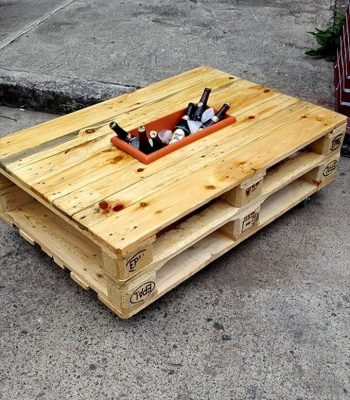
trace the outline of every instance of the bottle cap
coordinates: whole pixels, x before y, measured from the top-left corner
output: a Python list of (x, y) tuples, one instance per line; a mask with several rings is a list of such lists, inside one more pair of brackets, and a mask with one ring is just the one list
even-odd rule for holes
[(156, 130), (151, 130), (149, 134), (152, 139), (156, 138), (158, 134)]
[(138, 131), (140, 132), (144, 132), (146, 130), (144, 125), (142, 125), (138, 127)]

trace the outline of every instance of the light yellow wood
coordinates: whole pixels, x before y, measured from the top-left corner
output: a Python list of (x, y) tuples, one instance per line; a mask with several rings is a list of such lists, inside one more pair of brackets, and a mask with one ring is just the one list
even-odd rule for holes
[[(181, 222), (159, 236), (153, 244), (153, 261), (140, 272), (136, 272), (134, 275), (142, 274), (147, 269), (147, 271), (157, 271), (167, 262), (211, 233), (219, 229), (229, 222), (240, 219), (245, 215), (249, 214), (250, 203), (241, 208), (237, 208), (233, 207), (224, 201), (217, 199), (214, 203), (209, 205), (201, 211)], [(269, 169), (265, 179), (263, 192), (257, 202), (261, 204), (272, 195), (284, 187), (307, 173), (311, 170), (324, 163), (327, 157), (309, 152), (301, 152)], [(228, 236), (233, 237), (232, 229)]]
[(19, 207), (28, 203), (32, 201), (32, 197), (25, 192), (14, 184), (9, 185), (11, 186), (7, 186), (0, 190), (0, 212), (6, 212)]
[[(116, 182), (113, 175), (97, 181), (91, 185), (83, 189), (72, 193), (54, 201), (55, 205), (74, 215), (76, 220), (83, 218), (85, 226), (91, 225), (108, 217), (95, 213), (95, 209), (100, 201), (104, 200), (113, 204), (121, 204), (128, 206), (140, 200), (152, 192), (162, 190), (162, 185), (170, 183), (198, 171), (203, 171), (203, 168), (210, 167), (210, 163), (214, 160), (219, 160), (220, 166), (224, 162), (223, 158), (230, 155), (244, 146), (257, 140), (270, 132), (273, 128), (280, 127), (299, 120), (310, 109), (310, 105), (302, 105), (298, 102), (288, 106), (288, 98), (282, 104), (279, 98), (275, 104), (263, 103), (261, 112), (262, 120), (251, 127), (252, 121), (248, 118), (253, 110), (238, 117), (238, 122), (231, 127), (226, 128), (186, 147), (194, 149), (196, 153), (177, 161), (175, 165), (168, 165), (165, 169), (159, 168), (158, 162), (143, 167), (141, 173), (136, 170), (129, 170)], [(91, 202), (91, 207), (76, 213), (77, 207), (82, 208)], [(273, 109), (273, 116), (265, 111)], [(267, 113), (271, 118), (264, 119)], [(283, 107), (279, 113), (277, 107)], [(242, 160), (242, 166), (247, 163)], [(179, 153), (182, 149), (172, 154)], [(168, 160), (168, 155), (164, 162)], [(230, 160), (227, 164), (229, 167)]]
[[(97, 292), (100, 299), (121, 317), (127, 318), (140, 310), (302, 200), (333, 180), (338, 162), (340, 139), (344, 133), (346, 117), (211, 68), (202, 67), (152, 86), (4, 138), (0, 141), (0, 218), (17, 226), (21, 235), (32, 244), (37, 243), (58, 265), (71, 271), (71, 277), (85, 289), (91, 288)], [(205, 85), (213, 86), (212, 103), (217, 108), (225, 101), (231, 102), (230, 113), (238, 119), (236, 123), (172, 153), (149, 165), (145, 165), (111, 146), (108, 122), (115, 119), (128, 129), (184, 107), (189, 100), (197, 100)]]
[[(42, 196), (38, 194), (38, 192), (30, 190), (27, 185), (19, 180), (17, 180), (16, 185), (26, 193), (28, 194), (35, 200), (46, 207), (50, 211), (56, 215), (60, 218), (66, 223), (73, 227), (89, 239), (94, 241), (94, 243), (97, 242), (103, 249), (104, 245), (104, 241), (98, 239), (83, 226), (78, 224), (78, 225), (68, 216), (62, 213), (50, 203), (47, 203)], [(15, 180), (13, 176), (9, 175), (6, 171), (0, 169), (0, 173), (4, 175), (8, 179)], [(0, 211), (0, 215), (2, 219), (11, 220), (9, 214), (2, 213), (2, 215)], [(112, 251), (115, 249), (110, 246), (106, 250)], [(113, 254), (116, 254), (116, 250)]]
[[(147, 186), (152, 187), (152, 181), (156, 179), (157, 188), (163, 182), (168, 182), (175, 174), (175, 179), (179, 179), (179, 174), (183, 174), (190, 170), (197, 169), (202, 165), (207, 165), (209, 157), (222, 156), (228, 152), (237, 149), (245, 143), (261, 136), (275, 127), (291, 120), (295, 120), (305, 113), (308, 106), (299, 111), (300, 101), (283, 96), (260, 104), (256, 108), (244, 112), (237, 116), (237, 123), (228, 129), (224, 129), (199, 141), (189, 145), (149, 165), (138, 163), (134, 168), (128, 167), (119, 173), (117, 183), (113, 172), (92, 182), (93, 178), (82, 170), (69, 172), (70, 177), (64, 177), (64, 182), (76, 186), (73, 180), (76, 175), (87, 177), (78, 183), (81, 189), (66, 193), (57, 190), (56, 186), (49, 192), (44, 194), (58, 207), (63, 209), (70, 214), (74, 214), (79, 210), (99, 202), (104, 199), (113, 203), (123, 196), (123, 189), (129, 188), (133, 190), (132, 185), (137, 185), (136, 189), (144, 195), (144, 187), (147, 177)], [(269, 117), (272, 117), (262, 125), (258, 126), (253, 130), (248, 130), (256, 123)], [(257, 116), (253, 119), (248, 118), (253, 112)], [(50, 182), (45, 181), (45, 187), (50, 186)], [(283, 114), (278, 111), (288, 108)], [(131, 197), (135, 199), (136, 194), (132, 192)], [(295, 110), (296, 114), (291, 115), (291, 110)], [(39, 190), (41, 185), (34, 185)], [(67, 192), (67, 184), (63, 184)], [(247, 130), (241, 134), (242, 129)], [(68, 191), (73, 187), (68, 186)], [(87, 172), (87, 166), (83, 169)], [(153, 179), (150, 183), (148, 178)]]
[(340, 150), (342, 144), (344, 140), (346, 128), (346, 124), (343, 124), (332, 131), (322, 138), (315, 142), (310, 145), (310, 150), (316, 153), (327, 155)]
[(242, 183), (235, 188), (223, 194), (222, 198), (228, 203), (235, 207), (241, 207), (245, 205), (254, 201), (261, 196), (263, 185), (263, 179), (266, 173), (265, 171), (261, 171), (252, 178)]
[[(157, 270), (153, 270), (138, 276), (122, 285), (112, 281), (107, 277), (102, 276), (99, 259), (92, 244), (87, 244), (86, 239), (78, 236), (69, 225), (62, 224), (57, 217), (38, 203), (28, 205), (20, 210), (12, 211), (8, 213), (16, 224), (31, 235), (33, 241), (46, 244), (54, 255), (65, 258), (65, 263), (72, 272), (71, 277), (84, 288), (92, 287), (99, 295), (100, 299), (122, 318), (127, 318), (136, 313), (208, 264), (269, 223), (305, 198), (317, 191), (320, 187), (302, 179), (298, 179), (272, 195), (262, 204), (259, 224), (238, 239), (230, 238), (216, 230), (211, 233), (211, 228), (203, 238), (164, 264)], [(227, 213), (227, 209), (221, 209), (221, 213)], [(131, 297), (136, 298), (131, 302)], [(219, 200), (220, 204), (226, 204)], [(43, 232), (42, 227), (47, 228)], [(98, 279), (96, 284), (96, 274)]]
[[(81, 129), (62, 138), (52, 146), (52, 141), (42, 144), (41, 147), (31, 148), (19, 158), (15, 156), (3, 160), (2, 163), (6, 166), (7, 170), (12, 172), (22, 168), (22, 173), (27, 173), (22, 177), (30, 183), (32, 178), (37, 179), (38, 177), (34, 175), (32, 171), (39, 171), (44, 176), (52, 174), (57, 168), (65, 168), (78, 163), (91, 156), (95, 155), (104, 150), (111, 147), (110, 140), (115, 134), (109, 127), (109, 122), (115, 118), (126, 129), (131, 129), (156, 119), (160, 114), (162, 115), (173, 112), (174, 108), (179, 109), (186, 107), (187, 103), (195, 97), (199, 97), (203, 89), (203, 84), (200, 82), (195, 85), (175, 93), (171, 96), (168, 95), (157, 101), (156, 105), (151, 104), (135, 109), (132, 113), (126, 112), (120, 115), (116, 118), (112, 117), (106, 120), (93, 125), (87, 129)], [(220, 87), (226, 87), (237, 86), (236, 92), (238, 93), (244, 89), (253, 97), (253, 94), (258, 95), (262, 90), (261, 86), (253, 84), (247, 81), (239, 80), (231, 80), (230, 75), (222, 73), (207, 82), (213, 89), (213, 100), (217, 96), (219, 100), (223, 94), (220, 94)], [(263, 97), (270, 97), (278, 94), (271, 92)], [(29, 171), (27, 166), (34, 164)], [(217, 89), (218, 93), (214, 93)]]
[(124, 314), (126, 314), (133, 310), (138, 310), (141, 306), (157, 296), (158, 290), (156, 283), (156, 276), (155, 272), (151, 271), (140, 275), (131, 281), (129, 281), (125, 284), (119, 284), (107, 278), (108, 297), (110, 302)]
[[(195, 69), (153, 84), (134, 92), (125, 94), (87, 108), (44, 123), (22, 131), (14, 135), (10, 135), (0, 139), (0, 159), (32, 148), (55, 139), (90, 126), (132, 111), (150, 103), (155, 104), (161, 99), (199, 83), (215, 77), (222, 76), (224, 73), (209, 67), (203, 66)], [(238, 78), (233, 77), (233, 80)]]
[[(299, 179), (273, 195), (262, 205), (259, 224), (253, 229), (248, 231), (238, 239), (230, 238), (219, 231), (215, 231), (200, 241), (165, 264), (157, 273), (154, 281), (155, 285), (154, 290), (158, 290), (156, 294), (140, 305), (137, 309), (122, 310), (122, 318), (128, 318), (135, 314), (156, 300), (222, 255), (230, 250), (287, 211), (318, 190), (317, 186), (303, 180)], [(113, 307), (107, 300), (105, 304)], [(119, 315), (121, 312), (114, 309)]]
[(102, 251), (102, 268), (108, 276), (115, 280), (125, 280), (141, 271), (144, 268), (151, 264), (153, 260), (153, 242), (155, 241), (155, 237), (151, 237), (148, 241), (144, 242), (141, 246), (131, 249), (125, 254), (116, 256), (108, 253), (107, 251)]
[(89, 241), (77, 232), (71, 227), (36, 201), (32, 202), (18, 209), (10, 211), (7, 214), (16, 225), (20, 228), (21, 234), (25, 233), (26, 236), (31, 238), (30, 242), (36, 242), (50, 256), (56, 259), (60, 259), (76, 276), (83, 276), (88, 283), (87, 285), (98, 292), (108, 293), (107, 291), (101, 266), (100, 250), (94, 243)]
[(228, 235), (230, 237), (237, 239), (243, 234), (247, 231), (254, 228), (258, 224), (259, 220), (260, 204), (257, 204), (245, 210), (236, 218), (231, 222), (228, 223), (221, 228), (221, 231)]
[(70, 277), (84, 289), (86, 290), (90, 289), (90, 287), (87, 281), (79, 275), (78, 274), (74, 272), (70, 272)]
[[(287, 157), (324, 134), (343, 117), (335, 113), (329, 114), (328, 110), (321, 109), (309, 113), (307, 117), (273, 131), (269, 134), (241, 148), (225, 158), (212, 160), (206, 167), (179, 180), (163, 186), (151, 195), (143, 198), (140, 203), (133, 204), (117, 213), (112, 213), (102, 217), (100, 222), (93, 221), (93, 226), (85, 222), (91, 232), (118, 248), (126, 248), (130, 245), (149, 236), (202, 205), (212, 199), (231, 189), (245, 180), (250, 178), (258, 171), (266, 168)], [(169, 197), (168, 193), (176, 193), (176, 197)], [(189, 188), (197, 189), (189, 192)], [(131, 230), (130, 226), (137, 227)]]
[(320, 185), (333, 180), (335, 177), (339, 161), (340, 155), (340, 151), (334, 153), (329, 157), (318, 167), (311, 170), (308, 174), (304, 175), (304, 179), (305, 179), (317, 185)]
[(267, 174), (264, 180), (263, 188), (261, 196), (261, 200), (264, 200), (271, 195), (283, 187), (320, 165), (326, 160), (327, 156), (317, 154), (307, 151), (303, 151), (295, 154), (270, 168), (267, 172)]
[[(182, 76), (188, 83), (183, 83), (179, 77), (154, 87), (162, 93), (152, 95), (150, 91), (143, 91), (91, 108), (92, 118), (82, 119), (86, 114), (80, 112), (60, 121), (60, 129), (55, 125), (40, 126), (36, 136), (43, 136), (29, 144), (29, 131), (10, 136), (4, 143), (9, 152), (1, 162), (3, 174), (85, 235), (116, 254), (140, 243), (170, 224), (213, 198), (230, 190), (267, 168), (270, 161), (277, 157), (284, 158), (299, 148), (313, 142), (344, 125), (344, 117), (330, 111), (277, 93), (271, 90), (212, 69), (205, 68)], [(169, 110), (171, 99), (181, 101), (183, 95), (196, 97), (203, 80), (220, 82), (212, 95), (218, 101), (227, 98), (233, 101), (232, 113), (237, 115), (237, 123), (167, 156), (146, 167), (117, 150), (112, 150), (107, 140), (109, 128), (105, 125), (112, 114), (103, 119), (110, 110), (125, 120), (136, 121), (147, 111), (144, 118), (155, 118), (159, 104)], [(117, 215), (106, 215), (99, 211), (99, 201), (106, 201), (117, 208), (126, 207)], [(176, 210), (173, 204), (164, 212), (168, 195), (173, 190), (182, 192)], [(246, 147), (250, 153), (261, 154), (261, 148), (265, 148), (266, 161), (242, 157)], [(187, 196), (185, 188), (199, 185), (193, 196)], [(81, 120), (80, 129), (74, 131), (76, 124), (70, 118)], [(166, 91), (169, 82), (173, 82), (176, 87)], [(101, 110), (101, 118), (97, 119), (97, 110)], [(203, 72), (202, 80), (198, 78), (199, 71)], [(89, 129), (94, 126), (96, 131), (88, 133)], [(146, 92), (150, 96), (148, 101), (144, 98)], [(152, 221), (150, 228), (144, 220)], [(275, 153), (268, 149), (271, 143)], [(67, 131), (67, 126), (71, 126), (73, 130)], [(137, 226), (134, 231), (128, 227)], [(278, 139), (278, 148), (274, 142)], [(15, 145), (20, 151), (14, 151)], [(300, 131), (307, 131), (301, 136)], [(288, 148), (292, 143), (293, 149)]]
[[(84, 189), (93, 182), (99, 182), (103, 184), (102, 180), (104, 176), (109, 176), (109, 180), (118, 170), (126, 168), (137, 172), (135, 179), (141, 179), (138, 169), (144, 169), (144, 165), (123, 153), (110, 152), (112, 148), (110, 144), (101, 152), (94, 157), (92, 144), (88, 143), (82, 147), (73, 148), (68, 154), (64, 151), (45, 158), (28, 167), (28, 157), (23, 161), (27, 165), (19, 170), (10, 165), (6, 166), (11, 171), (15, 170), (18, 177), (36, 187), (47, 196), (50, 201), (67, 194), (80, 187)], [(255, 121), (246, 119), (254, 113), (256, 119), (260, 116), (264, 118), (294, 103), (301, 103), (293, 98), (270, 91), (266, 94), (264, 88), (246, 81), (236, 81), (229, 85), (224, 86), (224, 91), (213, 92), (211, 101), (214, 106), (218, 107), (225, 101), (230, 101), (235, 111), (235, 115), (243, 114), (240, 122), (252, 125)], [(187, 146), (169, 156), (158, 161), (157, 165), (158, 171), (171, 166), (199, 151), (211, 146), (210, 137), (198, 143)], [(153, 106), (148, 110), (143, 108), (142, 118), (127, 115), (125, 118), (126, 122), (125, 128), (132, 128), (144, 122), (145, 114), (149, 120), (156, 118), (162, 110), (158, 108), (153, 111)], [(177, 95), (181, 104), (174, 103), (172, 98), (164, 100), (166, 108), (162, 113), (171, 113), (175, 107), (180, 108), (185, 107), (189, 100), (195, 100), (184, 96), (182, 92)], [(279, 96), (279, 101), (272, 102), (270, 105), (262, 106), (266, 101), (274, 99)], [(248, 114), (247, 110), (259, 105), (261, 107)], [(227, 135), (223, 135), (217, 139), (220, 143), (224, 138), (227, 142)], [(79, 180), (75, 179), (78, 174), (82, 178)], [(39, 157), (36, 152), (32, 157)], [(56, 149), (50, 149), (52, 154)], [(109, 142), (111, 135), (107, 136)], [(71, 197), (76, 197), (73, 192)], [(101, 129), (106, 130), (105, 126)]]
[(35, 240), (29, 235), (24, 231), (20, 229), (19, 228), (19, 232), (22, 237), (32, 245), (35, 245)]

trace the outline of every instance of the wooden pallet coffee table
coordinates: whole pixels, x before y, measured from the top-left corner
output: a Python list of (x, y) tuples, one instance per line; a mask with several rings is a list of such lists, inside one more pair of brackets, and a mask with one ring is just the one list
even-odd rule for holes
[[(21, 235), (31, 243), (36, 243), (61, 266), (71, 270), (71, 277), (83, 287), (95, 290), (102, 301), (122, 318), (130, 317), (215, 259), (334, 179), (347, 117), (209, 67), (200, 67), (150, 86), (5, 137), (1, 139), (0, 156), (0, 210), (2, 219), (18, 228)], [(236, 123), (180, 149), (148, 165), (143, 164), (110, 144), (113, 134), (108, 125), (111, 120), (116, 120), (126, 129), (137, 127), (186, 106), (188, 102), (197, 100), (206, 85), (212, 88), (211, 103), (218, 107), (224, 102), (231, 102), (230, 113), (238, 119)]]

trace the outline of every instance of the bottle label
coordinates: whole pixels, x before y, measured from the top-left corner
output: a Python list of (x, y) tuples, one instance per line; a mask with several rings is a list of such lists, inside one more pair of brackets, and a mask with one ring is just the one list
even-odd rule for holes
[(218, 122), (219, 120), (219, 119), (215, 114), (211, 119), (213, 120), (211, 121)]
[(199, 102), (197, 105), (198, 108), (203, 106), (203, 102)]
[(189, 116), (187, 115), (185, 115), (181, 118), (184, 120), (188, 121), (189, 120)]
[(173, 134), (171, 140), (170, 139), (169, 144), (175, 143), (180, 140), (184, 138), (185, 136), (185, 132), (181, 129), (176, 129)]

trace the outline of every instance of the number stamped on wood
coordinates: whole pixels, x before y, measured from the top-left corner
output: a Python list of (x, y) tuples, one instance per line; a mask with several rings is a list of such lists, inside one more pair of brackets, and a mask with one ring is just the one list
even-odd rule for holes
[(259, 214), (257, 211), (253, 211), (244, 217), (242, 224), (242, 232), (243, 232), (253, 226), (255, 222), (257, 222), (259, 218)]
[(255, 191), (261, 182), (262, 181), (259, 181), (255, 183), (246, 189), (246, 196), (248, 196)]

